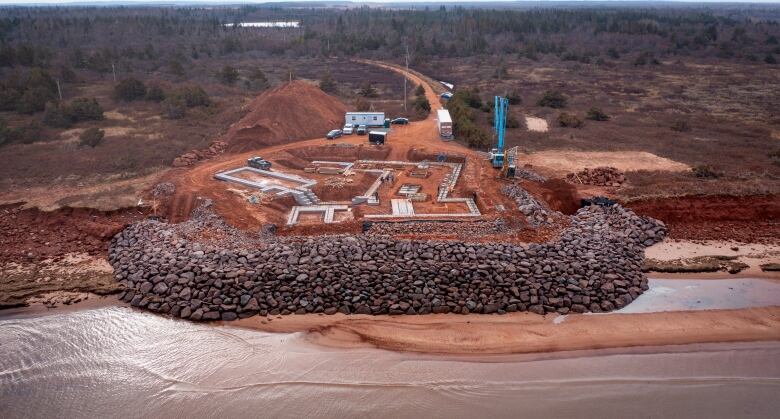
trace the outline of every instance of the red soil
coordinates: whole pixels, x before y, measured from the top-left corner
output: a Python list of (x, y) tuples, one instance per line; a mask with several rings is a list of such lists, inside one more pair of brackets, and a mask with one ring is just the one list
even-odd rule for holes
[(229, 129), (224, 139), (228, 144), (228, 152), (244, 152), (265, 146), (274, 145), (296, 140), (323, 137), (329, 130), (341, 127), (344, 121), (345, 106), (336, 98), (325, 93), (318, 88), (302, 81), (292, 81), (260, 95), (247, 106), (249, 111), (244, 117)]
[(780, 240), (780, 198), (776, 195), (738, 197), (730, 196), (705, 196), (647, 200), (630, 203), (626, 205), (639, 214), (653, 217), (662, 220), (669, 226), (671, 238), (695, 240), (732, 240), (744, 242), (774, 242)]
[(88, 253), (94, 255), (106, 252), (111, 238), (129, 224), (144, 217), (145, 214), (135, 209), (106, 212), (91, 209), (65, 208), (50, 212), (46, 212), (35, 209), (23, 209), (18, 205), (0, 206), (0, 262), (14, 262), (38, 260), (60, 256), (70, 252)]

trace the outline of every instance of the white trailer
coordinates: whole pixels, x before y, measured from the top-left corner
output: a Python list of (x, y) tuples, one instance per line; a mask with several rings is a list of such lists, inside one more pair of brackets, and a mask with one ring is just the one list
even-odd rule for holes
[(371, 126), (384, 126), (385, 120), (385, 116), (384, 112), (347, 112), (345, 115), (345, 124), (351, 124), (354, 126), (362, 125)]
[(440, 138), (445, 139), (453, 139), (453, 126), (451, 117), (447, 109), (439, 109), (437, 112), (437, 125), (440, 136)]

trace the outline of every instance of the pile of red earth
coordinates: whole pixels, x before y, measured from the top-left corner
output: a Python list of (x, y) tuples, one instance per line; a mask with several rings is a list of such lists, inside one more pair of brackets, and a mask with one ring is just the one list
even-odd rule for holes
[(753, 196), (699, 196), (650, 199), (631, 202), (628, 206), (638, 214), (663, 220), (669, 228), (669, 236), (677, 239), (696, 240), (730, 240), (749, 243), (761, 242), (776, 243), (780, 241), (780, 200), (777, 195), (757, 195)]
[(600, 186), (620, 186), (625, 180), (625, 176), (619, 169), (612, 167), (598, 167), (593, 169), (586, 168), (580, 172), (567, 174), (566, 179), (571, 183), (584, 184)]
[(111, 238), (129, 224), (144, 218), (144, 214), (137, 210), (121, 210), (109, 212), (87, 209), (65, 208), (50, 212), (46, 212), (35, 209), (23, 209), (20, 205), (0, 206), (0, 262), (18, 262), (39, 260), (63, 255), (71, 252), (88, 253), (93, 255), (105, 253)]
[(231, 126), (224, 138), (228, 145), (228, 150), (232, 152), (244, 152), (266, 146), (297, 140), (323, 137), (329, 130), (339, 128), (343, 125), (346, 108), (338, 99), (325, 93), (317, 87), (302, 81), (292, 81), (262, 94), (247, 105), (248, 113), (239, 121)]
[(213, 141), (208, 148), (193, 150), (174, 159), (172, 165), (175, 167), (189, 166), (199, 161), (213, 157), (224, 152), (227, 148), (228, 144), (223, 141)]

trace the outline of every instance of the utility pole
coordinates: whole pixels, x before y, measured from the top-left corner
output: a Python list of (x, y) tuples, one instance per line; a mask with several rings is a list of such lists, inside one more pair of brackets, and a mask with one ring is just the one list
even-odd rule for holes
[(407, 110), (407, 77), (409, 69), (408, 66), (408, 45), (405, 45), (405, 58), (406, 70), (406, 74), (404, 74), (404, 111), (406, 114)]
[(59, 100), (61, 101), (63, 100), (60, 83), (59, 79), (55, 79), (57, 85)]
[(116, 75), (115, 66), (113, 62), (112, 63), (112, 68), (113, 80), (116, 84)]

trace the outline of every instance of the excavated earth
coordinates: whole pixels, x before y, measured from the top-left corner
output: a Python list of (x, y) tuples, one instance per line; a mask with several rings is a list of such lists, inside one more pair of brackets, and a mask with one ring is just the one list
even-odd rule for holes
[(279, 144), (296, 140), (321, 137), (330, 130), (343, 124), (346, 106), (336, 98), (325, 93), (317, 87), (302, 81), (292, 81), (263, 93), (247, 105), (248, 113), (240, 120), (230, 127), (223, 139), (227, 144), (228, 152), (242, 152), (251, 151), (266, 146)]
[(736, 241), (746, 243), (776, 243), (780, 238), (780, 197), (776, 195), (761, 195), (757, 196), (699, 196), (632, 201), (627, 206), (637, 213), (661, 220), (667, 224), (670, 238), (689, 240), (715, 240)]
[(225, 223), (203, 206), (189, 222), (170, 224), (152, 220), (135, 223), (116, 236), (108, 254), (117, 279), (127, 288), (119, 297), (133, 306), (192, 320), (231, 320), (241, 317), (297, 313), (351, 314), (503, 313), (518, 311), (569, 313), (610, 311), (625, 306), (649, 287), (641, 268), (645, 248), (663, 239), (666, 233), (664, 224), (616, 205), (612, 207), (584, 207), (572, 216), (570, 226), (554, 241), (525, 247), (508, 244), (467, 243), (459, 241), (408, 241), (379, 236), (276, 237), (272, 235), (249, 235), (235, 230), (230, 239), (195, 240), (190, 232), (224, 231)]

